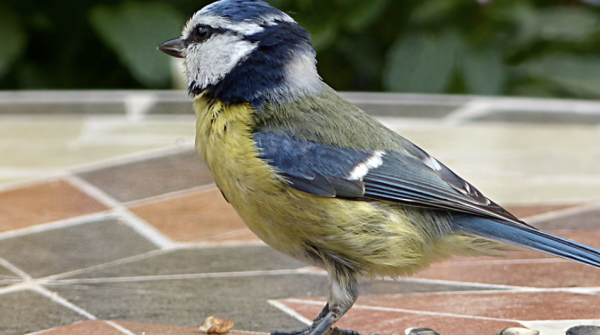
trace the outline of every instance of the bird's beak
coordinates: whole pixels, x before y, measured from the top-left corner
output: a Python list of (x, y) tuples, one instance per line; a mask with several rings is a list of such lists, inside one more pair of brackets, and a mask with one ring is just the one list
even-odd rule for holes
[(184, 40), (178, 39), (174, 39), (163, 43), (158, 46), (158, 49), (171, 56), (179, 58), (186, 58), (186, 44)]

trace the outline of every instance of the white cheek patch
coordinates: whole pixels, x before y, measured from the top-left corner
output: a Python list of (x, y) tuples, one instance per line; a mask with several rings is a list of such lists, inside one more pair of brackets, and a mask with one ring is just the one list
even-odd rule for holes
[(360, 180), (366, 175), (367, 175), (370, 170), (380, 167), (384, 163), (382, 158), (386, 153), (381, 151), (376, 151), (368, 160), (359, 164), (353, 169), (348, 178), (348, 179), (353, 180)]
[(188, 80), (188, 86), (195, 82), (195, 86), (203, 88), (216, 84), (228, 74), (240, 62), (244, 60), (257, 48), (257, 44), (242, 40), (239, 36), (228, 34), (217, 34), (212, 37), (203, 43), (190, 45), (187, 56), (185, 60), (185, 64)]

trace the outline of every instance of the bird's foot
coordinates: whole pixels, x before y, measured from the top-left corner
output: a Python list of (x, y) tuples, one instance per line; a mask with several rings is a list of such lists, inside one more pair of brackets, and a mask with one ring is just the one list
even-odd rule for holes
[(329, 335), (361, 335), (358, 331), (347, 329), (340, 329), (336, 327), (334, 328), (333, 328)]
[(309, 326), (302, 329), (289, 331), (274, 331), (269, 334), (271, 335), (306, 335), (310, 334), (312, 330), (312, 326)]
[[(312, 332), (312, 328), (313, 327), (309, 326), (307, 327), (302, 329), (290, 331), (274, 331), (269, 334), (271, 335), (308, 335)], [(331, 329), (327, 335), (361, 335), (358, 331), (346, 329), (340, 329), (336, 327)]]

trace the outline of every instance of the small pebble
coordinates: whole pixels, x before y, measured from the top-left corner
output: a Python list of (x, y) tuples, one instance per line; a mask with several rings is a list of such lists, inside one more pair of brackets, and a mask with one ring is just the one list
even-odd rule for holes
[(497, 335), (538, 335), (541, 333), (539, 332), (540, 331), (523, 328), (507, 328), (505, 329), (500, 331)]
[(566, 334), (569, 335), (600, 335), (600, 328), (599, 326), (589, 325), (581, 325), (579, 326), (574, 326), (567, 330)]
[(405, 334), (408, 335), (440, 335), (440, 334), (433, 330), (428, 328), (409, 328), (405, 330)]

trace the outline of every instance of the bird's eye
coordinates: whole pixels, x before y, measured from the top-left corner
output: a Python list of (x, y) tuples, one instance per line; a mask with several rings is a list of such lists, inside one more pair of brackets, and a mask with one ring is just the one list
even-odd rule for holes
[(199, 26), (194, 29), (193, 34), (194, 41), (198, 43), (204, 42), (206, 40), (212, 35), (212, 31), (210, 28), (203, 26)]

